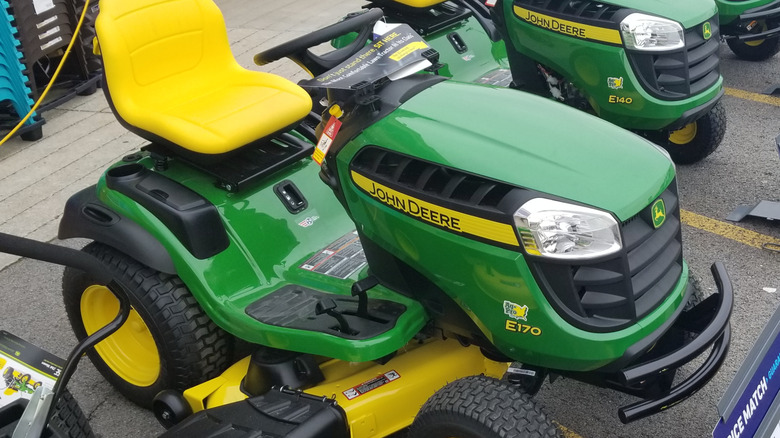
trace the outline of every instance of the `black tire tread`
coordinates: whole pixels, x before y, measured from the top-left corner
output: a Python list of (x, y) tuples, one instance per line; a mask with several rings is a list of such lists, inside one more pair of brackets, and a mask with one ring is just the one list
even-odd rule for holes
[[(145, 266), (113, 248), (99, 243), (91, 243), (82, 250), (100, 259), (115, 275), (115, 279), (125, 285), (131, 292), (131, 303), (139, 312), (153, 334), (161, 355), (161, 374), (156, 383), (146, 389), (134, 386), (118, 377), (100, 358), (94, 349), (89, 352), (90, 359), (104, 376), (128, 398), (141, 406), (149, 408), (156, 393), (164, 389), (184, 390), (218, 375), (227, 368), (230, 355), (230, 336), (216, 325), (205, 313), (179, 277), (158, 272)], [(85, 287), (92, 283), (83, 272), (66, 268), (63, 278), (63, 290), (65, 305), (71, 325), (80, 340), (86, 336), (80, 313), (80, 299)]]
[(724, 136), (727, 124), (725, 109), (722, 103), (718, 101), (709, 112), (697, 120), (697, 135), (690, 143), (683, 145), (674, 144), (668, 138), (668, 132), (664, 132), (664, 137), (659, 144), (668, 151), (673, 161), (678, 164), (693, 164), (705, 158), (714, 152), (720, 144)]
[(55, 410), (50, 422), (51, 427), (60, 431), (66, 436), (70, 438), (95, 437), (87, 418), (84, 414), (77, 402), (66, 389), (57, 401)]
[(438, 391), (425, 403), (411, 427), (409, 437), (414, 438), (430, 437), (444, 425), (450, 425), (465, 421), (487, 433), (483, 438), (530, 438), (559, 437), (560, 433), (530, 396), (512, 385), (484, 376), (470, 376), (450, 383)]
[(760, 44), (756, 46), (750, 46), (736, 39), (728, 39), (727, 43), (732, 52), (741, 59), (749, 61), (762, 61), (771, 58), (780, 51), (780, 37), (776, 37), (766, 39)]

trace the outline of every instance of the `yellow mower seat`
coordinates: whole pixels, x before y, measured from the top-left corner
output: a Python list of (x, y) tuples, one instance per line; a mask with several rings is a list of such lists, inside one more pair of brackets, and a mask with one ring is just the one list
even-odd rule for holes
[(105, 84), (112, 107), (119, 119), (133, 131), (152, 141), (162, 140), (192, 151), (205, 154), (225, 153), (294, 125), (311, 111), (311, 98), (304, 90), (292, 82), (273, 74), (251, 71), (240, 66), (232, 55), (222, 14), (212, 0), (101, 0), (96, 30), (104, 64)]
[(416, 8), (428, 8), (439, 4), (444, 2), (446, 0), (395, 0), (395, 2), (408, 6)]

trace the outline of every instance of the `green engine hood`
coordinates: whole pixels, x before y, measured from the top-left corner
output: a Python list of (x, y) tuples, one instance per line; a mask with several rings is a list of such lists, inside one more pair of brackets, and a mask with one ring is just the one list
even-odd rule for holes
[(618, 0), (606, 2), (614, 5), (668, 18), (679, 22), (686, 28), (699, 24), (717, 14), (718, 10), (714, 0), (687, 0), (683, 1), (675, 0)]
[(656, 147), (641, 137), (587, 114), (551, 100), (512, 90), (446, 81), (423, 91), (398, 109), (364, 131), (358, 140), (363, 145), (376, 145), (496, 180), (573, 200), (612, 212), (622, 220), (628, 219), (656, 198), (675, 176), (673, 163)]

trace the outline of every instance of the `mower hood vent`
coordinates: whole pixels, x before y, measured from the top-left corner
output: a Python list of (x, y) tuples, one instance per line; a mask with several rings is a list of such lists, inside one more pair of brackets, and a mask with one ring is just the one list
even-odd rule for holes
[(408, 194), (430, 202), (445, 206), (456, 206), (461, 210), (466, 209), (479, 216), (492, 219), (505, 218), (513, 213), (506, 208), (502, 208), (506, 204), (514, 204), (514, 202), (503, 202), (515, 190), (521, 190), (510, 185), (402, 154), (377, 147), (366, 147), (354, 159), (351, 165), (352, 169), (371, 179)]
[(615, 14), (624, 8), (595, 1), (587, 0), (515, 0), (514, 4), (523, 7), (528, 7), (540, 12), (551, 12), (555, 15), (564, 18), (573, 19), (579, 21), (583, 19), (595, 22), (600, 22), (613, 23), (612, 19)]

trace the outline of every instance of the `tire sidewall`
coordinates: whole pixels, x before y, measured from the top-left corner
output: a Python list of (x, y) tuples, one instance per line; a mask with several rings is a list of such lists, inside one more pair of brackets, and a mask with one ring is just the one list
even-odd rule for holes
[[(108, 381), (128, 398), (142, 406), (151, 407), (151, 401), (156, 394), (167, 388), (168, 382), (167, 361), (164, 352), (168, 351), (165, 344), (164, 337), (160, 336), (160, 328), (155, 325), (152, 318), (141, 299), (137, 296), (138, 290), (133, 287), (128, 287), (128, 299), (133, 309), (137, 312), (149, 329), (158, 351), (158, 358), (160, 362), (160, 372), (155, 382), (148, 386), (140, 386), (134, 385), (122, 378), (105, 362), (96, 349), (90, 349), (87, 353), (93, 364)], [(96, 283), (83, 272), (66, 269), (63, 281), (63, 293), (70, 295), (64, 297), (67, 314), (78, 340), (84, 339), (87, 335), (82, 318), (80, 303), (85, 290)], [(124, 277), (122, 283), (127, 284)], [(117, 274), (113, 268), (112, 273)]]
[(753, 46), (748, 45), (744, 42), (734, 38), (726, 40), (728, 45), (731, 50), (738, 58), (749, 61), (763, 61), (772, 57), (780, 51), (780, 37), (774, 37), (763, 40), (760, 44)]
[(669, 141), (669, 131), (664, 131), (658, 140), (658, 144), (666, 149), (673, 161), (677, 164), (692, 164), (702, 160), (714, 152), (720, 144), (723, 138), (726, 128), (726, 119), (724, 107), (721, 102), (717, 102), (709, 111), (696, 121), (697, 125), (697, 132), (695, 137), (689, 142), (685, 144), (677, 144)]

